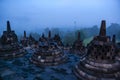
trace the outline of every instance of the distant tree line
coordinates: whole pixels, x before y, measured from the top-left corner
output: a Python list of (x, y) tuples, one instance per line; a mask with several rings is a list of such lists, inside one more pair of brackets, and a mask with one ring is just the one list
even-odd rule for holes
[[(70, 29), (66, 30), (58, 28), (50, 28), (52, 29), (46, 28), (44, 29), (43, 32), (38, 33), (36, 31), (35, 33), (33, 32), (29, 33), (37, 40), (39, 40), (39, 38), (42, 34), (43, 33), (44, 33), (45, 36), (48, 36), (48, 33), (50, 29), (52, 33), (52, 38), (55, 34), (59, 34), (62, 40), (65, 45), (67, 44), (72, 45), (73, 43), (77, 38), (77, 33), (80, 32), (81, 34), (81, 40), (86, 40), (84, 39), (90, 38), (99, 34), (99, 30), (98, 26), (95, 25), (95, 26), (87, 28), (85, 28), (74, 30), (68, 30)], [(113, 23), (108, 27), (107, 28), (107, 35), (112, 37), (113, 34), (115, 34), (118, 41), (120, 41), (120, 25), (115, 23)]]

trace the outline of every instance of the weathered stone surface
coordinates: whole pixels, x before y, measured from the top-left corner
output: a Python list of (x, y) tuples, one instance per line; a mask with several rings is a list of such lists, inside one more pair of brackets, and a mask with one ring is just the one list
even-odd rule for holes
[[(55, 66), (49, 66), (39, 67), (33, 64), (29, 61), (29, 59), (32, 55), (33, 53), (29, 48), (29, 52), (31, 53), (25, 55), (25, 56), (19, 58), (15, 58), (11, 60), (0, 60), (0, 73), (4, 72), (7, 69), (13, 72), (15, 74), (11, 74), (7, 76), (3, 77), (3, 80), (17, 80), (21, 79), (22, 80), (20, 77), (24, 78), (23, 80), (35, 80), (33, 79), (38, 80), (40, 79), (45, 80), (51, 80), (57, 78), (55, 79), (64, 80), (77, 80), (77, 78), (73, 75), (72, 70), (72, 69), (77, 62), (79, 61), (79, 57), (76, 55), (72, 54), (68, 54), (67, 57), (69, 57), (68, 61), (67, 63)], [(13, 75), (17, 75), (18, 76), (13, 76)]]
[(74, 53), (79, 55), (80, 56), (86, 55), (85, 54), (85, 49), (86, 51), (84, 44), (83, 46), (83, 42), (80, 37), (80, 32), (78, 32), (78, 36), (77, 39), (73, 44), (72, 48), (71, 49), (71, 53)]
[(22, 76), (18, 76), (18, 74), (17, 74), (13, 71), (8, 68), (4, 67), (1, 71), (0, 69), (0, 73), (1, 79), (0, 80), (25, 80)]
[(29, 45), (31, 48), (34, 44), (35, 46), (37, 41), (33, 38), (31, 34), (30, 34), (28, 38), (26, 35), (26, 31), (24, 31), (24, 36), (23, 37), (20, 41), (20, 43), (21, 43), (23, 47), (28, 47)]
[[(35, 53), (30, 59), (31, 62), (39, 66), (52, 66), (60, 64), (66, 62), (67, 59), (66, 56), (63, 51), (61, 47), (58, 47), (62, 45), (58, 45), (59, 41), (61, 42), (59, 37), (58, 36), (53, 38), (51, 36), (51, 31), (49, 31), (48, 38), (45, 38), (44, 35), (39, 39), (39, 48), (37, 48)], [(58, 44), (57, 42), (58, 40)]]
[(58, 45), (58, 46), (63, 47), (64, 46), (61, 39), (59, 34), (56, 34), (53, 39)]
[(120, 67), (119, 69), (120, 63), (116, 60), (117, 54), (116, 50), (117, 48), (115, 44), (116, 40), (115, 42), (115, 37), (114, 35), (112, 40), (113, 41), (111, 41), (109, 36), (106, 36), (106, 22), (103, 20), (101, 24), (100, 32), (98, 36), (94, 37), (92, 41), (88, 44), (87, 48), (88, 48), (87, 52), (87, 56), (84, 60), (79, 62), (75, 67), (73, 71), (76, 76), (80, 79), (85, 80), (119, 80), (120, 78)]
[(12, 31), (10, 26), (10, 22), (8, 20), (7, 23), (7, 30), (3, 32), (3, 34), (0, 39), (0, 59), (8, 59), (22, 56), (27, 53), (26, 52), (20, 45), (19, 46), (17, 35), (16, 36), (15, 31)]

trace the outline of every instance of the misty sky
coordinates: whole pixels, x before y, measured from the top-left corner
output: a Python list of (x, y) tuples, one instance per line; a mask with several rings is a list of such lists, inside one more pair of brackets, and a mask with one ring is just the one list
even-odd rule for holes
[(69, 26), (73, 27), (74, 25), (74, 21), (76, 21), (76, 26), (79, 27), (90, 27), (94, 25), (100, 25), (100, 21), (103, 19), (107, 20), (108, 25), (110, 25), (110, 23), (119, 23), (120, 25), (120, 0), (0, 0), (0, 27), (1, 29), (5, 29), (7, 19), (8, 20), (10, 20), (12, 28), (16, 30), (19, 26), (19, 30), (29, 29), (27, 30), (34, 29), (38, 29), (42, 27), (69, 27)]

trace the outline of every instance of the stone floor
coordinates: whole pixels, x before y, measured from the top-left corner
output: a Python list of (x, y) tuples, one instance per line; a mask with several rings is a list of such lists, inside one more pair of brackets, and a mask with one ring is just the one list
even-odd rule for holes
[(38, 67), (30, 62), (29, 60), (30, 56), (34, 53), (33, 52), (32, 50), (28, 50), (28, 54), (23, 57), (14, 59), (12, 60), (0, 60), (0, 74), (3, 80), (77, 80), (77, 79), (72, 72), (72, 67), (73, 69), (74, 65), (78, 63), (80, 58), (76, 55), (72, 54), (70, 54), (66, 52), (65, 53), (68, 57), (69, 58), (67, 63), (56, 66), (40, 67)]

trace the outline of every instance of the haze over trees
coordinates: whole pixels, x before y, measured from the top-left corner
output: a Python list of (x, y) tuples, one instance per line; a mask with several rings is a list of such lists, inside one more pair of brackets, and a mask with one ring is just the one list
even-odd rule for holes
[[(82, 28), (78, 29), (80, 28), (74, 29), (75, 30), (68, 28), (70, 29), (59, 28), (55, 27), (57, 28), (46, 28), (42, 30), (39, 32), (28, 32), (28, 37), (30, 33), (37, 41), (42, 34), (43, 32), (47, 38), (49, 30), (51, 30), (52, 34), (51, 36), (53, 37), (55, 34), (59, 34), (62, 40), (65, 45), (67, 44), (72, 45), (74, 41), (75, 41), (77, 37), (77, 33), (80, 32), (81, 34), (81, 41), (82, 39), (85, 45), (89, 42), (91, 41), (89, 40), (91, 40), (93, 36), (95, 36), (99, 34), (98, 31), (99, 33), (99, 29), (97, 25), (92, 26), (94, 27)], [(107, 35), (111, 36), (111, 38), (113, 34), (115, 34), (118, 42), (120, 39), (120, 24), (114, 23), (111, 24), (111, 25), (107, 27)]]

